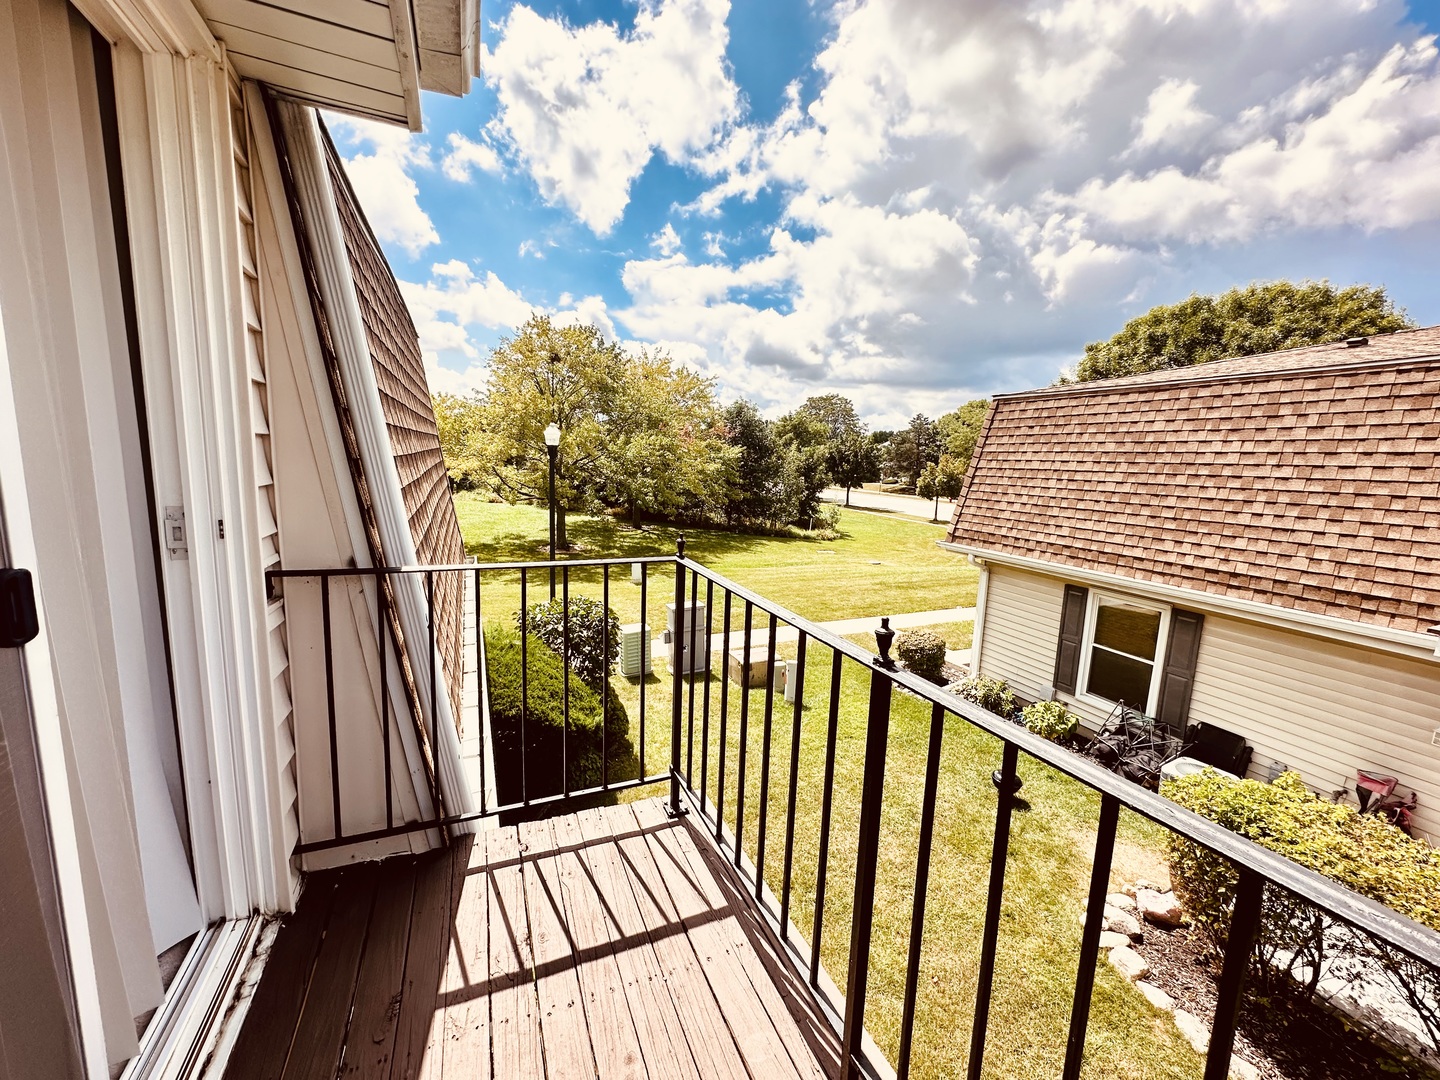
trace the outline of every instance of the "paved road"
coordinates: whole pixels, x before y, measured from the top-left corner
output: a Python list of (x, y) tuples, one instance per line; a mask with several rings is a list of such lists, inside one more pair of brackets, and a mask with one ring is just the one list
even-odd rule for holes
[[(931, 521), (935, 504), (933, 500), (908, 495), (888, 494), (856, 488), (851, 490), (850, 507), (855, 508), (890, 512)], [(827, 501), (845, 505), (845, 490), (833, 487), (825, 490), (822, 497)], [(940, 502), (940, 517), (942, 521), (948, 521), (952, 504), (943, 498)]]

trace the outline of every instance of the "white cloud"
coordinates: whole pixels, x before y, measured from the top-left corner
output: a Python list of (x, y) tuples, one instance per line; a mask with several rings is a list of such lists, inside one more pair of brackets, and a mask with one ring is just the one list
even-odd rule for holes
[(1145, 113), (1136, 120), (1137, 135), (1132, 149), (1139, 150), (1168, 145), (1177, 145), (1211, 125), (1214, 118), (1194, 103), (1200, 86), (1192, 80), (1170, 79), (1163, 80), (1149, 97)]
[(358, 152), (344, 159), (346, 172), (375, 234), (382, 243), (395, 245), (414, 258), (441, 239), (431, 220), (419, 204), (419, 188), (410, 174), (411, 170), (433, 168), (429, 145), (417, 136), (393, 126), (336, 114), (326, 114), (328, 126), (357, 143), (369, 145), (369, 152)]
[(534, 258), (543, 260), (545, 256), (540, 244), (536, 241), (532, 239), (526, 239), (519, 244), (517, 250), (517, 255), (522, 258), (529, 256)]
[(667, 222), (662, 230), (650, 238), (651, 247), (657, 251), (662, 257), (670, 257), (682, 249), (683, 243), (672, 223)]
[(486, 141), (476, 142), (457, 132), (452, 132), (446, 138), (450, 148), (443, 158), (442, 170), (447, 177), (458, 182), (468, 182), (476, 170), (493, 175), (503, 174), (503, 166), (497, 151)]
[(499, 97), (499, 112), (488, 128), (494, 139), (508, 147), (530, 173), (546, 201), (565, 205), (597, 234), (606, 235), (625, 212), (631, 184), (657, 151), (676, 163), (707, 146), (738, 113), (738, 93), (726, 61), (728, 0), (642, 0), (629, 33), (601, 21), (574, 28), (559, 18), (544, 18), (525, 5), (514, 6), (499, 26), (499, 44), (483, 58), (482, 70)]

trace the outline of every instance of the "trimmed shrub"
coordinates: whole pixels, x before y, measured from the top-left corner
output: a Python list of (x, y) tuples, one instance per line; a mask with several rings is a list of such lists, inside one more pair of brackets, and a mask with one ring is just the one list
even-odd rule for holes
[(981, 675), (971, 675), (962, 680), (954, 689), (960, 696), (979, 706), (1008, 719), (1015, 715), (1016, 703), (1013, 692), (1005, 680)]
[(1057, 742), (1065, 742), (1075, 734), (1078, 724), (1076, 717), (1070, 713), (1063, 703), (1056, 701), (1039, 701), (1023, 708), (1021, 718), (1028, 730), (1049, 740)]
[[(1286, 772), (1272, 783), (1235, 779), (1209, 770), (1165, 782), (1161, 792), (1181, 805), (1355, 891), (1435, 929), (1440, 929), (1440, 851), (1411, 838), (1379, 816), (1359, 814), (1352, 806), (1316, 799), (1296, 773)], [(1260, 933), (1252, 956), (1252, 969), (1261, 987), (1275, 987), (1292, 978), (1306, 994), (1313, 994), (1323, 962), (1338, 962), (1339, 970), (1378, 970), (1414, 1008), (1440, 1050), (1440, 974), (1339, 925), (1303, 899), (1271, 885), (1265, 891)], [(1238, 877), (1229, 860), (1172, 834), (1168, 859), (1174, 888), (1203, 938), (1217, 953), (1225, 948)]]
[[(604, 722), (604, 750), (609, 759), (608, 778), (611, 782), (638, 776), (627, 711), (612, 687), (602, 710), (601, 692), (576, 676), (569, 680), (569, 722), (566, 742), (565, 697), (565, 668), (561, 656), (533, 633), (525, 644), (523, 793), (533, 798), (564, 791), (563, 761), (568, 767), (570, 791), (601, 784), (602, 718)], [(513, 630), (492, 628), (485, 630), (486, 666), (494, 746), (498, 794), (503, 804), (521, 799), (521, 732), (522, 688), (520, 635)]]
[[(620, 625), (614, 612), (606, 609), (600, 601), (581, 596), (572, 596), (569, 601), (568, 638), (570, 668), (592, 687), (598, 688), (602, 683), (605, 671), (618, 660), (620, 645)], [(516, 615), (517, 629), (523, 629), (536, 636), (558, 655), (564, 656), (566, 635), (565, 602), (561, 596), (551, 600), (533, 605), (528, 610), (524, 627), (521, 627), (521, 614)]]
[(946, 650), (946, 642), (938, 635), (923, 630), (907, 630), (900, 633), (896, 640), (895, 648), (898, 659), (913, 673), (936, 682), (942, 681)]

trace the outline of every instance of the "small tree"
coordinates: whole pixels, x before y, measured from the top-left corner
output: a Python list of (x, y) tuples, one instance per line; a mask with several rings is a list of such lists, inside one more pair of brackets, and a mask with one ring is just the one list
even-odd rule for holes
[(932, 520), (940, 521), (938, 507), (940, 498), (951, 500), (957, 498), (963, 487), (965, 470), (953, 456), (944, 453), (937, 463), (927, 464), (921, 474), (917, 486), (917, 495), (935, 500)]
[(442, 392), (431, 396), (442, 453), (451, 481), (460, 490), (471, 490), (484, 481), (484, 463), (477, 450), (481, 440), (481, 399), (475, 394), (464, 397)]
[(833, 482), (846, 488), (846, 507), (850, 502), (850, 492), (853, 487), (862, 485), (873, 477), (878, 476), (880, 455), (877, 443), (862, 433), (845, 434), (837, 443), (832, 445), (832, 460), (831, 473)]
[(990, 406), (989, 399), (975, 399), (944, 415), (937, 422), (937, 428), (944, 443), (946, 452), (955, 460), (962, 475), (967, 470)]
[(918, 484), (919, 476), (927, 464), (938, 462), (944, 448), (939, 432), (934, 422), (922, 414), (917, 413), (911, 420), (907, 428), (894, 434), (887, 446), (887, 463), (896, 475), (912, 485)]

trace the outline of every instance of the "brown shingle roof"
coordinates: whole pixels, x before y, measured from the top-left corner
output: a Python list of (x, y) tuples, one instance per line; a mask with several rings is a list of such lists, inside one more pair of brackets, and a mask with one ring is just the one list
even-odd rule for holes
[(997, 397), (981, 437), (949, 534), (955, 543), (1402, 630), (1421, 631), (1440, 620), (1440, 471), (1440, 327), (1376, 337), (1360, 348), (1337, 344), (1216, 362), (1189, 368)]
[[(454, 508), (417, 333), (394, 276), (354, 194), (334, 146), (326, 136), (327, 159), (388, 434), (401, 485), (401, 492), (418, 558), (422, 564), (457, 564), (464, 561), (464, 546)], [(444, 574), (435, 578), (436, 633), (456, 716), (460, 716), (463, 651), (461, 580), (459, 574)]]

